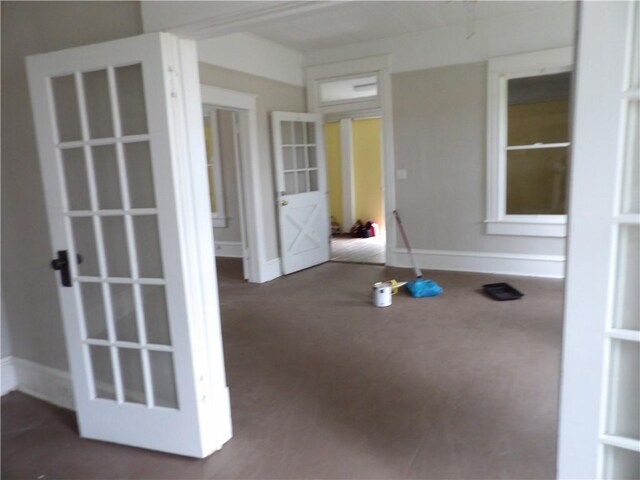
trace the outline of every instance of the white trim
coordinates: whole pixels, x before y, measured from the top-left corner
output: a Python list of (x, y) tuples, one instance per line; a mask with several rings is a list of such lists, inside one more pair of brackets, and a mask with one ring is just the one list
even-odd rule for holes
[(547, 237), (566, 237), (566, 227), (567, 215), (518, 215), (520, 222), (515, 222), (506, 212), (506, 197), (507, 193), (506, 176), (506, 150), (549, 148), (560, 146), (567, 146), (566, 143), (549, 145), (517, 146), (508, 147), (506, 137), (506, 121), (507, 79), (571, 71), (573, 64), (573, 47), (565, 47), (517, 55), (492, 58), (488, 61), (487, 102), (487, 167), (486, 214), (487, 234), (534, 236)]
[(261, 283), (269, 280), (270, 273), (266, 258), (266, 243), (264, 223), (262, 212), (260, 176), (257, 110), (257, 95), (250, 94), (202, 84), (201, 89), (202, 102), (218, 106), (246, 111), (246, 115), (240, 115), (240, 129), (243, 134), (241, 152), (242, 191), (238, 193), (243, 196), (243, 204), (245, 208), (245, 224), (247, 236), (247, 262), (249, 271), (245, 273), (249, 282)]
[(567, 228), (566, 224), (522, 222), (515, 222), (504, 220), (500, 221), (486, 221), (486, 234), (503, 235), (533, 236), (536, 237), (566, 237)]
[(266, 268), (263, 273), (262, 281), (265, 282), (270, 281), (283, 275), (281, 263), (281, 259), (279, 258), (272, 259), (266, 262)]
[(340, 119), (340, 137), (341, 153), (342, 187), (343, 219), (343, 232), (349, 232), (351, 227), (355, 222), (355, 202), (353, 148), (352, 135), (352, 118)]
[[(553, 278), (565, 278), (565, 256), (521, 254), (511, 254), (484, 252), (468, 252), (437, 250), (413, 250), (413, 254), (419, 267), (423, 269), (455, 271), (472, 272)], [(388, 262), (388, 265), (399, 267), (413, 267), (406, 249), (402, 248), (393, 248), (393, 263)]]
[(218, 257), (243, 258), (244, 254), (243, 246), (241, 242), (221, 241), (215, 241), (215, 256)]
[(13, 362), (17, 381), (16, 388), (19, 391), (61, 407), (73, 410), (75, 410), (75, 404), (73, 394), (73, 385), (69, 372), (40, 364), (22, 358), (14, 357)]
[(17, 379), (14, 362), (14, 357), (10, 356), (6, 356), (1, 359), (0, 363), (0, 367), (1, 387), (0, 394), (4, 395), (12, 391), (17, 389)]

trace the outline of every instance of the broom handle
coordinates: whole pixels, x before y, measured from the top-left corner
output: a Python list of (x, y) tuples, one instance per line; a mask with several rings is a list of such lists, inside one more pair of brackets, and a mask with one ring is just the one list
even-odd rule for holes
[(405, 231), (401, 220), (397, 210), (394, 210), (393, 213), (395, 217), (404, 242), (409, 254), (413, 267), (417, 280), (422, 278), (422, 272), (418, 267), (414, 258), (410, 244)]

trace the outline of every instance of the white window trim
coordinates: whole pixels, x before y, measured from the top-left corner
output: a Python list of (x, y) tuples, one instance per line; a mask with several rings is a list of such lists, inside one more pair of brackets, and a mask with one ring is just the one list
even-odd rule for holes
[[(507, 83), (509, 79), (566, 72), (573, 70), (573, 47), (567, 47), (511, 56), (493, 58), (488, 61), (487, 106), (487, 215), (486, 222), (486, 234), (553, 237), (566, 237), (567, 215), (506, 215), (506, 174), (507, 122), (506, 114), (507, 102)], [(557, 146), (568, 146), (568, 142), (555, 145)], [(548, 144), (539, 148), (549, 148)]]
[(210, 126), (212, 138), (212, 156), (207, 159), (207, 167), (212, 166), (214, 170), (214, 188), (216, 200), (216, 211), (211, 213), (213, 227), (227, 227), (227, 221), (224, 198), (221, 162), (221, 150), (218, 127), (217, 116), (217, 108), (207, 105), (203, 105), (203, 114), (208, 118)]

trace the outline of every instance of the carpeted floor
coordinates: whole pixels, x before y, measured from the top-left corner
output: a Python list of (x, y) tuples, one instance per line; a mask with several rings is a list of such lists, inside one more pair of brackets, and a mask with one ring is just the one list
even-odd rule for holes
[[(411, 271), (366, 265), (330, 263), (258, 286), (242, 282), (239, 261), (219, 259), (220, 292), (226, 362), (233, 412), (234, 438), (220, 451), (202, 461), (77, 438), (74, 414), (15, 392), (2, 398), (2, 478), (228, 478), (336, 478), (347, 479), (454, 478), (493, 479), (554, 478), (555, 468), (563, 287), (562, 281), (448, 272), (425, 272), (445, 288), (443, 297), (417, 300), (400, 293), (388, 309), (370, 306), (370, 285), (382, 279), (410, 279)], [(482, 284), (506, 280), (526, 294), (520, 301), (494, 302), (478, 292)]]

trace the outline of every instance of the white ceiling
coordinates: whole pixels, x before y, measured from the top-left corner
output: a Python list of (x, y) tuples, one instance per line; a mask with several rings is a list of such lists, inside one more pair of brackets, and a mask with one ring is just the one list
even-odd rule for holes
[(451, 25), (468, 25), (472, 28), (474, 22), (487, 18), (534, 10), (549, 7), (560, 2), (522, 1), (467, 1), (359, 1), (335, 2), (329, 7), (299, 15), (272, 20), (245, 27), (244, 31), (249, 32), (301, 52), (308, 52), (379, 39)]

